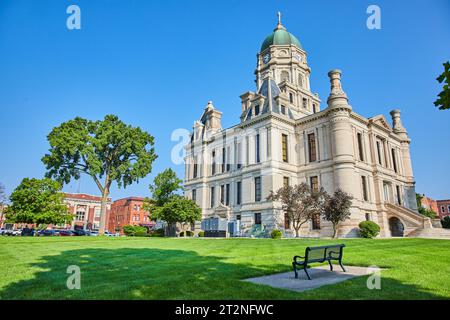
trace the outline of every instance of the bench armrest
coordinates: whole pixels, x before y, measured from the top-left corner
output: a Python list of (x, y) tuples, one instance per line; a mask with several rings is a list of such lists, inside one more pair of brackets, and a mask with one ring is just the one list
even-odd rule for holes
[(305, 257), (301, 256), (294, 256), (293, 261), (294, 259), (294, 263), (295, 261), (296, 263), (298, 258), (303, 259), (305, 259)]
[[(339, 259), (340, 256), (340, 252), (330, 251), (328, 253), (328, 258), (333, 259)], [(333, 254), (335, 254), (338, 256), (333, 256)]]

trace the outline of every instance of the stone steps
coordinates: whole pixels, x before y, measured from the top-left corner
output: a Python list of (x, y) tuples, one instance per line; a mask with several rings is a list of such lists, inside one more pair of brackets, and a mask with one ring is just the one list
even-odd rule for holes
[(440, 239), (450, 239), (450, 229), (438, 228), (430, 228), (426, 229), (418, 229), (412, 232), (407, 235), (409, 237), (427, 238)]

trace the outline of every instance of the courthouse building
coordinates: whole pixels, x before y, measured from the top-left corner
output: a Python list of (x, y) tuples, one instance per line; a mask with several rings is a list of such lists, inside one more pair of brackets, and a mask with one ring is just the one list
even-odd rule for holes
[[(305, 182), (313, 188), (323, 187), (329, 194), (340, 188), (354, 196), (351, 211), (351, 218), (342, 223), (338, 232), (341, 237), (358, 236), (358, 224), (365, 220), (372, 220), (381, 226), (381, 237), (417, 235), (424, 229), (439, 227), (436, 222), (418, 214), (415, 193), (415, 183), (410, 154), (410, 139), (401, 119), (401, 113), (397, 109), (390, 112), (391, 120), (379, 115), (368, 118), (355, 112), (358, 106), (351, 106), (344, 90), (345, 81), (341, 82), (341, 70), (329, 71), (330, 93), (325, 103), (311, 88), (308, 57), (299, 40), (285, 29), (279, 18), (277, 27), (263, 42), (256, 61), (256, 90), (241, 94), (241, 114), (239, 123), (230, 128), (222, 128), (221, 121), (222, 113), (209, 102), (199, 120), (195, 122), (190, 142), (186, 147), (185, 195), (201, 206), (203, 218), (218, 217), (239, 224), (239, 235), (251, 236), (255, 226), (263, 226), (268, 230), (275, 228), (283, 230), (286, 236), (292, 235), (293, 231), (281, 208), (281, 203), (266, 200), (271, 190), (277, 190), (286, 184), (293, 185)], [(300, 232), (302, 236), (332, 236), (331, 224), (317, 217), (303, 226)]]

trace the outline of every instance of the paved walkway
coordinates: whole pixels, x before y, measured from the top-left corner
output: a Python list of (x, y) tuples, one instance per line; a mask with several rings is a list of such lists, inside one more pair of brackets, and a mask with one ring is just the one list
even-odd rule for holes
[(304, 270), (298, 270), (299, 278), (295, 279), (293, 271), (291, 272), (276, 274), (242, 280), (258, 284), (262, 284), (277, 288), (286, 289), (300, 292), (317, 288), (326, 285), (338, 283), (355, 277), (367, 275), (367, 267), (346, 266), (347, 272), (343, 272), (341, 268), (337, 265), (334, 265), (334, 272), (329, 271), (329, 265), (325, 266), (321, 266), (308, 269), (310, 275), (313, 280), (308, 280)]

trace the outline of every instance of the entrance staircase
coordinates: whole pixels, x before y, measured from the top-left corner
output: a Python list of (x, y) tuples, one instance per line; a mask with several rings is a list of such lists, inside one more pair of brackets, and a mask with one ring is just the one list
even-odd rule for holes
[(437, 219), (431, 219), (417, 212), (407, 208), (389, 203), (385, 203), (385, 207), (387, 208), (388, 212), (388, 217), (396, 217), (401, 220), (404, 225), (404, 236), (407, 237), (431, 238), (440, 239), (450, 239), (450, 229), (443, 229), (440, 223)]

